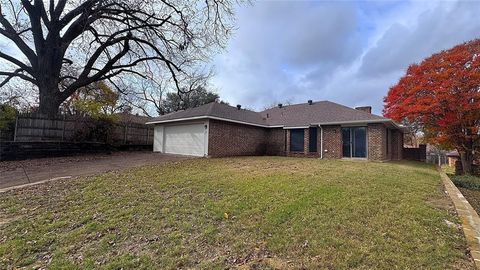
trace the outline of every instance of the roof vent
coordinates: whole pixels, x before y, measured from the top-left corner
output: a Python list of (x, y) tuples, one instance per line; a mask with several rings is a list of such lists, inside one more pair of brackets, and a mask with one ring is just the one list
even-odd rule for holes
[(241, 105), (239, 104), (236, 106), (239, 111), (241, 109)]
[(313, 104), (313, 101), (312, 100), (308, 100), (308, 104), (311, 105)]
[(280, 102), (278, 105), (278, 108), (282, 108), (283, 106), (282, 102), (281, 104)]
[(363, 106), (361, 107), (355, 107), (356, 111), (357, 110), (363, 111), (367, 113), (371, 113), (372, 107), (370, 106)]

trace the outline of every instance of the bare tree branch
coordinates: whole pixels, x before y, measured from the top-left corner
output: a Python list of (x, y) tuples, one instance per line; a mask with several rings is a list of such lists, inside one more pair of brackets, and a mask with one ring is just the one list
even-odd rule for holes
[(33, 72), (31, 68), (23, 63), (23, 62), (15, 58), (0, 51), (0, 58), (2, 58), (16, 65), (25, 71), (33, 75)]
[(52, 114), (58, 110), (59, 105), (80, 88), (102, 80), (117, 80), (124, 76), (135, 76), (151, 80), (162, 73), (172, 80), (174, 88), (181, 93), (190, 91), (190, 87), (181, 85), (199, 68), (209, 61), (212, 52), (223, 47), (233, 27), (232, 4), (229, 0), (187, 0), (183, 1), (165, 0), (156, 1), (152, 0), (89, 0), (67, 3), (67, 0), (21, 0), (16, 2), (9, 0), (0, 4), (0, 35), (12, 41), (27, 59), (22, 56), (16, 57), (0, 51), (0, 60), (17, 67), (11, 70), (6, 70), (7, 66), (0, 68), (5, 79), (1, 85), (8, 83), (13, 77), (37, 84), (40, 112)]
[(6, 72), (0, 71), (0, 76), (8, 76), (0, 83), (0, 87), (4, 86), (7, 83), (13, 78), (16, 77), (18, 77), (24, 80), (28, 81), (32, 83), (35, 83), (35, 80), (32, 78), (22, 73), (23, 71), (23, 69), (18, 69), (12, 72)]

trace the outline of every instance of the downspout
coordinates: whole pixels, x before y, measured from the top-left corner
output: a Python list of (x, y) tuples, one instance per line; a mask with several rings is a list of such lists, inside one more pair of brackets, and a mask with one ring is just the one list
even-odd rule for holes
[(320, 158), (323, 159), (323, 129), (321, 125), (319, 125), (321, 132), (320, 136), (321, 138), (320, 137), (321, 141), (320, 149), (321, 153)]

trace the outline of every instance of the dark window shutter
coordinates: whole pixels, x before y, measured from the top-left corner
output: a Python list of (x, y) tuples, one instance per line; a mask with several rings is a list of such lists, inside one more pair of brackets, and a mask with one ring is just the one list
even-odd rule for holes
[(317, 130), (319, 130), (315, 127), (311, 127), (309, 130), (309, 152), (317, 152)]

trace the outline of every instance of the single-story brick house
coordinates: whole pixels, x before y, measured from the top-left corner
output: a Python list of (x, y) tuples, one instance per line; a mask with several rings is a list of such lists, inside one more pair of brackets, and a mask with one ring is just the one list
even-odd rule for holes
[(284, 106), (280, 104), (276, 107), (259, 112), (244, 109), (214, 102), (199, 107), (176, 112), (153, 119), (146, 123), (154, 125), (154, 151), (165, 153), (215, 157), (254, 155), (309, 156), (313, 157), (337, 159), (344, 158), (354, 158), (374, 160), (398, 160), (402, 158), (403, 142), (403, 135), (402, 128), (392, 120), (377, 115), (371, 114), (371, 107), (359, 107), (355, 109), (328, 101), (313, 102), (309, 100), (308, 103), (289, 105)]

